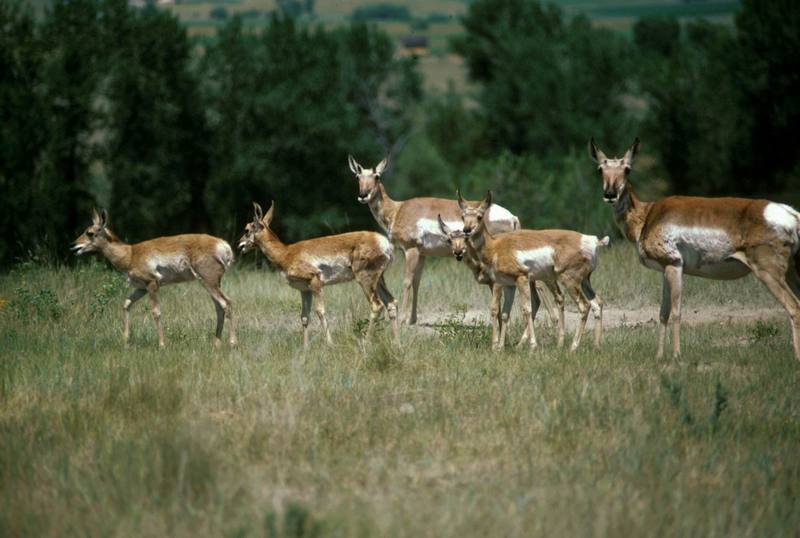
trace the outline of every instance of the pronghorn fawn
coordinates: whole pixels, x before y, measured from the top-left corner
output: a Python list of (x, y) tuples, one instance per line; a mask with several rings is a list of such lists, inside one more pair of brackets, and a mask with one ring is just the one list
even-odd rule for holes
[[(590, 278), (597, 265), (597, 247), (608, 245), (608, 239), (566, 230), (520, 230), (493, 236), (486, 228), (483, 214), (478, 210), (468, 241), (477, 254), (481, 262), (481, 271), (493, 284), (491, 315), (493, 325), (492, 344), (493, 349), (503, 349), (505, 342), (507, 323), (500, 324), (498, 318), (502, 288), (515, 286), (523, 299), (522, 306), (526, 329), (518, 345), (522, 345), (527, 341), (531, 348), (538, 347), (534, 330), (534, 320), (540, 304), (535, 282), (542, 280), (552, 293), (558, 306), (558, 345), (562, 347), (564, 340), (564, 301), (559, 285), (563, 287), (579, 308), (580, 318), (570, 349), (574, 351), (578, 348), (590, 310), (595, 318), (594, 344), (599, 347), (602, 337), (602, 316), (603, 304), (592, 288)], [(483, 213), (491, 204), (491, 191), (482, 204)], [(507, 320), (510, 305), (504, 305), (503, 320)]]
[(238, 244), (243, 253), (258, 247), (271, 263), (278, 268), (290, 286), (301, 291), (301, 321), (303, 328), (303, 345), (306, 350), (309, 344), (308, 323), (313, 298), (314, 308), (322, 324), (327, 344), (333, 344), (326, 318), (323, 297), (323, 286), (356, 280), (364, 292), (370, 304), (371, 310), (365, 341), (370, 341), (375, 321), (385, 307), (390, 319), (395, 343), (399, 343), (396, 302), (386, 286), (383, 274), (392, 261), (392, 246), (385, 236), (372, 232), (354, 232), (316, 238), (285, 245), (270, 228), (275, 205), (274, 201), (265, 215), (260, 205), (254, 203), (254, 220), (246, 226), (245, 231)]
[(674, 359), (680, 355), (680, 330), (682, 283), (684, 274), (722, 280), (737, 279), (753, 272), (785, 308), (790, 317), (795, 358), (800, 359), (800, 223), (800, 214), (790, 206), (763, 200), (736, 198), (715, 198), (672, 196), (653, 202), (643, 202), (636, 195), (629, 179), (633, 161), (639, 147), (638, 137), (622, 158), (609, 158), (590, 141), (589, 146), (590, 155), (597, 165), (597, 172), (603, 184), (603, 200), (612, 206), (616, 223), (624, 235), (635, 244), (642, 264), (663, 274), (657, 359), (663, 357), (668, 323), (672, 325), (672, 354)]
[[(348, 159), (350, 169), (357, 177), (359, 190), (358, 201), (369, 206), (371, 212), (392, 243), (403, 250), (405, 258), (405, 273), (401, 307), (404, 322), (415, 324), (417, 319), (418, 292), (426, 256), (449, 257), (451, 253), (446, 238), (438, 227), (437, 214), (452, 227), (460, 226), (460, 213), (457, 201), (439, 198), (417, 198), (401, 201), (390, 199), (380, 179), (387, 166), (388, 158), (384, 159), (374, 168), (364, 168), (350, 155)], [(495, 234), (519, 228), (519, 220), (507, 210), (497, 205), (493, 205), (487, 215), (489, 230)], [(411, 295), (411, 311), (407, 310), (409, 295)]]
[(78, 255), (97, 251), (110, 261), (114, 267), (125, 274), (134, 289), (125, 301), (123, 307), (124, 317), (123, 338), (126, 345), (130, 335), (129, 312), (132, 305), (147, 294), (151, 302), (151, 309), (158, 336), (159, 348), (165, 347), (163, 330), (160, 319), (159, 289), (164, 285), (196, 280), (208, 291), (214, 303), (217, 316), (215, 336), (215, 345), (220, 346), (224, 322), (228, 317), (229, 327), (229, 342), (232, 347), (237, 343), (230, 299), (220, 289), (221, 279), (234, 258), (233, 251), (227, 242), (222, 239), (202, 234), (188, 234), (158, 238), (133, 244), (125, 244), (108, 228), (108, 213), (104, 210), (99, 214), (93, 210), (92, 223), (75, 241), (72, 248)]

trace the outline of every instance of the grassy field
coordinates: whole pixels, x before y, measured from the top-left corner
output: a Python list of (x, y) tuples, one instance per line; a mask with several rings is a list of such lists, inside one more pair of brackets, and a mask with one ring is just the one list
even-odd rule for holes
[[(488, 353), (488, 327), (460, 321), (459, 312), (486, 308), (486, 292), (473, 283), (465, 268), (446, 260), (431, 265), (423, 280), (422, 319), (438, 311), (439, 326), (402, 329), (403, 349), (391, 347), (385, 322), (375, 342), (364, 348), (357, 337), (368, 311), (360, 291), (350, 283), (326, 290), (335, 346), (323, 347), (316, 322), (310, 353), (300, 351), (299, 296), (270, 271), (232, 269), (223, 286), (234, 302), (240, 340), (238, 350), (211, 351), (212, 305), (197, 284), (165, 288), (162, 306), (168, 349), (159, 353), (147, 306), (135, 306), (131, 347), (122, 347), (120, 305), (125, 293), (124, 279), (98, 262), (67, 270), (25, 265), (0, 278), (0, 536), (317, 536), (724, 535), (790, 536), (800, 528), (800, 394), (797, 390), (800, 366), (792, 359), (786, 319), (739, 325), (722, 319), (683, 329), (685, 355), (679, 363), (655, 361), (655, 326), (610, 329), (600, 352), (585, 345), (575, 356), (553, 349), (551, 333), (540, 327), (541, 351)], [(610, 308), (656, 308), (659, 275), (638, 266), (628, 245), (605, 252), (593, 283)], [(775, 304), (759, 284), (750, 278), (730, 284), (686, 279), (685, 309), (721, 308), (736, 312)], [(391, 268), (390, 287), (399, 294), (400, 263)]]

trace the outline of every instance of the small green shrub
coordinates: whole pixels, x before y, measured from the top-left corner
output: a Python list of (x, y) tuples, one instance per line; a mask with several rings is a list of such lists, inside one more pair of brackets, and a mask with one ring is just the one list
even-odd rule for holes
[(775, 337), (779, 331), (777, 327), (774, 323), (758, 320), (751, 331), (751, 339), (757, 342)]
[(37, 321), (56, 320), (60, 319), (63, 313), (63, 309), (59, 303), (58, 298), (55, 292), (48, 288), (44, 288), (37, 290), (33, 290), (23, 287), (19, 287), (15, 289), (15, 297), (9, 302), (8, 307), (10, 311), (17, 319), (24, 321)]

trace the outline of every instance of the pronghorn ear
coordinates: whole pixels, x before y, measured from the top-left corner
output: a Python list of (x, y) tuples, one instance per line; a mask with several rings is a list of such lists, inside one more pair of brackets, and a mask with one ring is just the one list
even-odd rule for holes
[(446, 225), (442, 219), (440, 214), (436, 217), (438, 218), (438, 222), (440, 229), (444, 234), (444, 235), (449, 236), (451, 231), (449, 227)]
[(389, 158), (388, 155), (375, 167), (375, 173), (378, 175), (382, 175), (387, 166)]
[(489, 210), (488, 209), (492, 204), (492, 191), (487, 189), (487, 193), (484, 202), (485, 209)]
[(106, 209), (102, 209), (100, 215), (100, 226), (104, 228), (108, 226), (109, 220), (108, 213)]
[(460, 210), (464, 211), (465, 209), (465, 201), (463, 197), (460, 192), (460, 189), (457, 189), (456, 193), (457, 195), (457, 202), (460, 209)]
[(275, 202), (273, 201), (270, 206), (266, 214), (261, 220), (261, 221), (265, 226), (269, 226), (272, 220), (275, 207)]
[(92, 211), (92, 223), (95, 225), (100, 225), (101, 220), (100, 216), (95, 208), (93, 208)]
[(590, 157), (595, 163), (599, 164), (607, 159), (604, 153), (596, 147), (593, 137), (589, 140), (589, 151)]
[(363, 167), (359, 164), (356, 161), (352, 155), (348, 155), (348, 163), (351, 170), (355, 175), (360, 175), (361, 172)]
[(257, 202), (253, 202), (255, 220), (260, 221), (263, 216), (263, 210), (261, 206)]
[(640, 141), (638, 137), (636, 137), (631, 147), (628, 149), (623, 158), (623, 160), (627, 166), (631, 166), (633, 160), (637, 153), (638, 153)]

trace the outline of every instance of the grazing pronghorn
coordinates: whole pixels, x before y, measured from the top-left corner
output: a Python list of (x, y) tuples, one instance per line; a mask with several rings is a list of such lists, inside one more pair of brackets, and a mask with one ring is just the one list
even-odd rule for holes
[[(597, 264), (597, 247), (609, 245), (608, 236), (601, 239), (594, 236), (566, 230), (521, 230), (504, 233), (495, 237), (486, 228), (484, 214), (491, 203), (490, 191), (475, 215), (475, 226), (465, 221), (465, 228), (472, 228), (468, 242), (480, 260), (482, 277), (493, 282), (493, 295), (491, 305), (491, 314), (493, 325), (492, 346), (495, 350), (504, 348), (507, 323), (502, 324), (498, 333), (500, 306), (500, 295), (503, 288), (515, 286), (523, 298), (522, 308), (527, 327), (518, 345), (522, 345), (527, 340), (531, 348), (537, 347), (533, 324), (540, 302), (535, 283), (541, 279), (551, 291), (558, 306), (558, 346), (564, 345), (564, 299), (559, 287), (559, 283), (577, 304), (581, 318), (574, 335), (570, 350), (578, 349), (590, 310), (595, 318), (594, 344), (599, 347), (602, 337), (602, 302), (591, 287), (590, 278)], [(501, 317), (506, 320), (511, 304), (506, 304)]]
[[(348, 156), (349, 168), (358, 177), (359, 187), (358, 201), (363, 204), (367, 204), (378, 223), (387, 234), (391, 242), (403, 250), (405, 258), (405, 275), (401, 306), (405, 321), (414, 324), (417, 320), (418, 290), (426, 256), (449, 257), (451, 253), (445, 237), (438, 226), (437, 215), (442, 215), (443, 219), (452, 227), (461, 226), (460, 213), (457, 201), (439, 198), (414, 198), (403, 201), (392, 200), (388, 195), (381, 181), (381, 176), (387, 166), (388, 158), (384, 159), (374, 168), (365, 168), (358, 164), (352, 156)], [(512, 230), (519, 229), (519, 219), (501, 206), (493, 205), (487, 215), (490, 231), (495, 234)], [(410, 315), (407, 309), (410, 290), (412, 295)]]
[(315, 310), (322, 325), (327, 343), (332, 344), (323, 301), (323, 286), (356, 280), (362, 288), (371, 306), (371, 312), (365, 340), (370, 341), (375, 320), (385, 306), (391, 322), (394, 341), (399, 343), (396, 315), (396, 303), (385, 283), (383, 274), (392, 261), (392, 246), (384, 236), (373, 232), (353, 232), (310, 239), (287, 245), (282, 242), (269, 227), (275, 207), (273, 202), (265, 216), (260, 205), (254, 203), (255, 212), (253, 221), (246, 226), (245, 231), (238, 244), (243, 253), (257, 246), (273, 265), (278, 268), (291, 287), (300, 290), (302, 299), (301, 320), (303, 327), (303, 348), (308, 349), (309, 337), (308, 331), (309, 317), (313, 297)]
[(203, 234), (188, 234), (158, 238), (133, 244), (125, 244), (109, 229), (107, 212), (103, 210), (100, 214), (93, 210), (92, 223), (74, 242), (72, 249), (79, 255), (90, 252), (99, 251), (117, 269), (126, 274), (134, 289), (123, 304), (124, 317), (123, 338), (126, 344), (130, 338), (129, 315), (130, 307), (147, 293), (150, 297), (152, 314), (158, 334), (159, 348), (165, 347), (163, 330), (160, 320), (159, 290), (163, 285), (198, 280), (211, 296), (215, 306), (217, 317), (215, 344), (219, 347), (225, 318), (229, 320), (229, 341), (231, 346), (236, 346), (236, 340), (231, 301), (220, 289), (221, 278), (234, 259), (233, 251), (227, 242), (219, 238)]
[(633, 160), (640, 147), (638, 137), (621, 159), (610, 159), (590, 141), (589, 151), (603, 182), (603, 200), (613, 206), (615, 221), (625, 236), (636, 244), (640, 260), (645, 266), (663, 273), (663, 283), (657, 358), (663, 357), (668, 322), (672, 324), (672, 357), (680, 356), (680, 328), (682, 281), (683, 274), (723, 280), (741, 278), (752, 271), (767, 287), (788, 312), (791, 322), (795, 357), (800, 359), (800, 220), (800, 213), (789, 206), (765, 200), (671, 196), (654, 202), (644, 202), (638, 199), (628, 179)]

